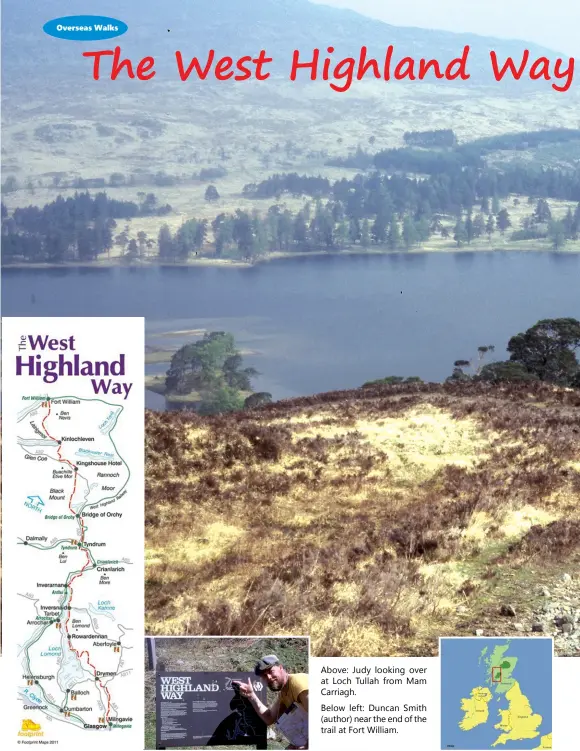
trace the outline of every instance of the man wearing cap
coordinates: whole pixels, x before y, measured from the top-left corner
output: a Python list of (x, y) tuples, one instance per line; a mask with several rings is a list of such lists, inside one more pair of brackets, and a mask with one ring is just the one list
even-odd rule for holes
[[(302, 673), (291, 674), (281, 664), (276, 655), (266, 655), (259, 660), (255, 667), (255, 674), (264, 678), (270, 690), (279, 694), (270, 708), (264, 705), (255, 693), (250, 678), (247, 684), (240, 681), (233, 681), (239, 686), (240, 694), (249, 700), (255, 711), (268, 726), (277, 722), (281, 715), (290, 710), (295, 703), (308, 713), (308, 674)], [(290, 746), (287, 748), (308, 748), (305, 746)]]

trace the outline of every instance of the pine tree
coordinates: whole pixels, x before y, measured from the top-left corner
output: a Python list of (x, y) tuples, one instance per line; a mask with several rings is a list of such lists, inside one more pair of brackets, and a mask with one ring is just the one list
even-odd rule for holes
[(574, 212), (572, 225), (571, 230), (572, 239), (577, 239), (580, 232), (580, 203), (578, 203)]
[(485, 231), (489, 238), (491, 238), (491, 236), (495, 231), (496, 227), (495, 226), (495, 222), (493, 214), (489, 214), (485, 227)]
[(384, 243), (387, 239), (388, 224), (389, 224), (388, 220), (384, 213), (380, 211), (376, 216), (371, 229), (371, 234), (373, 241), (377, 244)]
[(139, 255), (139, 251), (137, 242), (134, 238), (129, 241), (127, 248), (127, 257), (132, 260), (136, 259)]
[(548, 203), (545, 198), (540, 198), (537, 203), (533, 216), (533, 220), (537, 223), (547, 223), (551, 221), (552, 217), (551, 211)]
[(206, 190), (204, 197), (206, 201), (211, 202), (217, 201), (220, 197), (219, 193), (214, 185), (209, 185)]
[(499, 230), (502, 234), (511, 226), (511, 221), (507, 209), (503, 209), (498, 212), (497, 218), (497, 226)]
[(407, 250), (417, 244), (418, 239), (417, 235), (417, 231), (415, 228), (415, 223), (411, 217), (408, 214), (403, 220), (403, 244)]
[(169, 259), (174, 257), (174, 252), (175, 248), (169, 227), (167, 224), (163, 224), (159, 230), (158, 239), (158, 252), (161, 259)]
[(304, 249), (307, 245), (308, 229), (304, 211), (299, 211), (294, 220), (293, 225), (293, 239), (300, 249)]
[(459, 219), (456, 224), (454, 230), (454, 239), (458, 247), (462, 247), (468, 239), (467, 234), (465, 222), (461, 219)]
[(401, 235), (399, 225), (397, 221), (394, 218), (391, 223), (387, 239), (387, 242), (389, 249), (396, 249), (400, 248), (402, 240), (401, 239)]
[(466, 235), (467, 243), (470, 244), (472, 240), (474, 235), (473, 230), (473, 223), (471, 211), (469, 211), (466, 218), (465, 223), (465, 231)]
[(361, 236), (360, 243), (363, 248), (368, 248), (371, 243), (370, 226), (369, 221), (366, 217), (363, 221), (361, 231)]
[(359, 240), (361, 236), (361, 225), (358, 219), (355, 218), (350, 221), (348, 229), (348, 237), (351, 243), (352, 244), (356, 244)]
[(477, 214), (473, 220), (472, 231), (474, 238), (478, 238), (482, 236), (485, 230), (485, 219), (481, 213)]
[(431, 235), (431, 227), (428, 219), (425, 215), (417, 223), (416, 221), (415, 227), (418, 238), (418, 242), (422, 243), (427, 241)]
[(564, 246), (566, 241), (566, 231), (564, 222), (560, 221), (550, 220), (548, 228), (548, 236), (551, 240), (553, 249), (558, 250)]
[(568, 208), (567, 214), (563, 220), (563, 224), (565, 232), (567, 238), (572, 238), (573, 234), (574, 217), (571, 208)]

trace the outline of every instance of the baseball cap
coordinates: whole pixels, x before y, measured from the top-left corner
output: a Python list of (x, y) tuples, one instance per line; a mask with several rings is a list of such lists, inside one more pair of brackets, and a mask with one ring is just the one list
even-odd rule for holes
[(264, 656), (256, 663), (255, 670), (255, 675), (261, 675), (262, 672), (275, 665), (279, 665), (280, 662), (277, 656), (272, 654)]

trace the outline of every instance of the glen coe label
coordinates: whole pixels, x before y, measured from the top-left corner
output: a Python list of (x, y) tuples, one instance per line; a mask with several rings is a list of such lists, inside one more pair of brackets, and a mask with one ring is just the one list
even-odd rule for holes
[(47, 22), (43, 27), (44, 32), (54, 37), (69, 40), (102, 40), (120, 36), (128, 30), (128, 26), (123, 22), (110, 17), (86, 15), (82, 16), (70, 16), (58, 18)]

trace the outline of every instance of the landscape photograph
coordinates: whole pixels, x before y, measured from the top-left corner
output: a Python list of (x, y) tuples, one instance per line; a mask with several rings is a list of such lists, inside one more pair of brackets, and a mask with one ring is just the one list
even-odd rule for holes
[[(237, 0), (100, 3), (98, 13), (127, 23), (126, 34), (100, 41), (69, 41), (42, 32), (48, 20), (88, 11), (78, 0), (47, 0), (42, 5), (4, 0), (2, 19), (3, 82), (1, 207), (3, 316), (114, 316), (122, 342), (124, 316), (145, 318), (146, 530), (146, 633), (159, 637), (216, 636), (279, 638), (309, 636), (313, 656), (433, 656), (440, 636), (553, 636), (557, 656), (580, 656), (580, 98), (573, 68), (576, 41), (569, 29), (542, 22), (551, 12), (537, 9), (521, 20), (492, 3), (487, 13), (435, 17), (421, 0), (393, 9), (372, 0)], [(135, 75), (140, 60), (154, 59), (154, 77)]]

